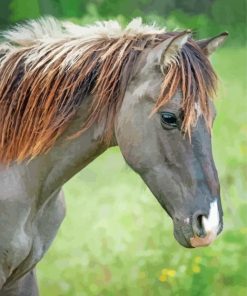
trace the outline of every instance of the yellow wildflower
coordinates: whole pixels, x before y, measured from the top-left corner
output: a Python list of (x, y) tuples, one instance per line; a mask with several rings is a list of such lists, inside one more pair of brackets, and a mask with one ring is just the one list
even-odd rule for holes
[(161, 282), (165, 282), (166, 281), (170, 279), (168, 278), (174, 278), (176, 274), (176, 271), (173, 269), (168, 269), (164, 268), (166, 269), (162, 269), (161, 274), (159, 278), (159, 279)]
[(170, 269), (167, 271), (167, 275), (170, 277), (175, 277), (176, 273), (176, 271), (172, 269)]
[(195, 265), (192, 266), (192, 269), (193, 273), (199, 273), (201, 270), (200, 266), (195, 264)]
[(163, 273), (162, 273), (159, 278), (160, 281), (163, 282), (167, 281), (167, 275)]

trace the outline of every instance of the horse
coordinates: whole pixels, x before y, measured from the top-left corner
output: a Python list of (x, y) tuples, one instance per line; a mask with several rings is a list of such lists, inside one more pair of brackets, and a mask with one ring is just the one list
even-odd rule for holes
[(145, 25), (138, 17), (123, 28), (117, 21), (98, 22), (92, 25), (83, 26), (47, 17), (17, 25), (1, 33), (0, 54), (0, 259), (0, 296), (30, 296), (39, 295), (35, 275), (35, 267), (49, 248), (65, 215), (65, 206), (62, 185), (111, 146), (118, 146), (126, 162), (143, 180), (161, 205), (173, 221), (175, 238), (183, 247), (192, 248), (210, 245), (222, 230), (223, 224), (219, 181), (212, 154), (211, 139), (211, 130), (216, 113), (213, 102), (217, 85), (217, 77), (208, 57), (223, 43), (227, 36), (226, 32), (209, 39), (195, 40), (190, 30), (169, 32), (154, 25)]

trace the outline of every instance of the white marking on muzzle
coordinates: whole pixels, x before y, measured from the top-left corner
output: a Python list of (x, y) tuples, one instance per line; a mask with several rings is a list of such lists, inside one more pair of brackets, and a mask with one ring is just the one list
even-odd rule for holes
[(210, 208), (208, 217), (203, 217), (202, 219), (202, 223), (204, 228), (207, 235), (204, 237), (200, 237), (196, 236), (190, 239), (191, 245), (194, 247), (200, 247), (209, 245), (216, 239), (218, 230), (219, 230), (220, 225), (219, 212), (218, 207), (217, 200), (216, 200), (210, 204)]
[(208, 217), (204, 217), (204, 215), (202, 219), (203, 226), (206, 232), (209, 233), (215, 233), (217, 236), (217, 233), (219, 229), (220, 224), (219, 226), (220, 221), (219, 216), (219, 212), (218, 208), (217, 199), (210, 204), (210, 208)]

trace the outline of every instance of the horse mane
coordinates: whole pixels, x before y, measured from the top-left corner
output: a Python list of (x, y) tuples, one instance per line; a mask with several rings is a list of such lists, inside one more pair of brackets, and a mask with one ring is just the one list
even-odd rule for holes
[[(134, 19), (124, 30), (117, 21), (99, 22), (94, 25), (83, 27), (67, 22), (61, 22), (49, 17), (17, 26), (8, 31), (2, 32), (3, 41), (0, 45), (0, 162), (8, 164), (14, 161), (20, 162), (47, 152), (55, 143), (68, 126), (80, 107), (84, 97), (93, 95), (88, 119), (79, 132), (86, 130), (95, 122), (100, 122), (107, 113), (105, 126), (106, 134), (110, 135), (114, 119), (121, 104), (127, 87), (139, 58), (145, 49), (152, 48), (171, 36), (176, 36), (179, 32), (166, 32), (162, 29), (142, 24), (140, 19)], [(182, 107), (184, 114), (183, 129), (189, 132), (196, 119), (195, 102), (199, 103), (206, 122), (210, 121), (208, 98), (213, 96), (215, 90), (216, 76), (207, 58), (192, 38), (183, 47), (175, 62), (170, 64), (166, 71), (159, 97), (154, 108), (154, 112), (168, 102), (180, 86), (182, 93)]]

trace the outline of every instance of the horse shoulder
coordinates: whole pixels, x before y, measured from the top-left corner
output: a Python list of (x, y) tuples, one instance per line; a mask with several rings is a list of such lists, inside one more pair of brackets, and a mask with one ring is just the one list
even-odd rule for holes
[[(29, 270), (41, 259), (55, 237), (57, 231), (65, 215), (65, 207), (63, 194), (61, 188), (48, 197), (44, 203), (37, 207), (37, 203), (38, 197), (29, 195), (31, 191), (28, 192), (27, 183), (24, 177), (18, 172), (13, 169), (4, 169), (0, 166), (0, 188), (2, 188), (0, 195), (0, 289), (6, 282), (13, 281), (25, 274)], [(39, 192), (31, 192), (35, 195)]]

